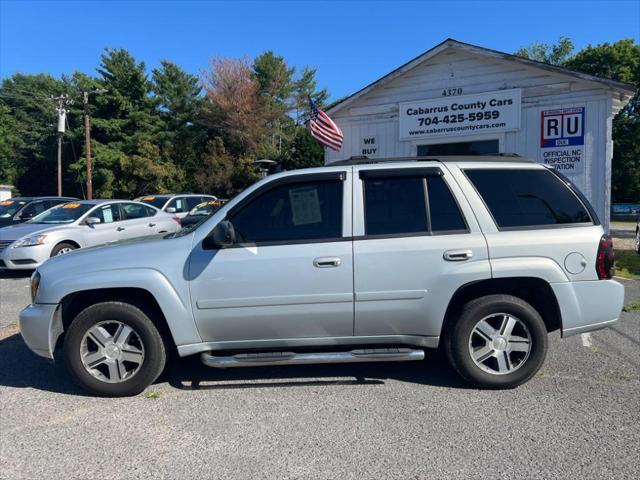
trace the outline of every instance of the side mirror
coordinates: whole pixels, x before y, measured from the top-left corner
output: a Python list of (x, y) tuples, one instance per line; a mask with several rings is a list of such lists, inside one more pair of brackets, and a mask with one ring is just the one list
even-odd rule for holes
[(202, 243), (203, 250), (215, 250), (229, 247), (236, 243), (235, 231), (231, 222), (227, 220), (223, 220), (217, 224), (207, 237), (205, 237)]
[(175, 207), (169, 207), (164, 210), (168, 213), (176, 213), (177, 211)]
[(101, 223), (101, 219), (96, 217), (89, 217), (83, 222), (87, 225), (90, 226), (95, 225)]

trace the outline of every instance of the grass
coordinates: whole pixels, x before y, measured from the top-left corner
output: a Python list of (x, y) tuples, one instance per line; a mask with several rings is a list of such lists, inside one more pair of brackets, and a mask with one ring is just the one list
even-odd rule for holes
[(616, 275), (624, 278), (640, 280), (640, 255), (631, 250), (615, 250), (615, 257)]
[(616, 229), (636, 230), (635, 229), (636, 223), (635, 221), (611, 221), (611, 228)]
[(640, 311), (640, 301), (636, 302), (635, 302), (625, 305), (623, 309), (624, 312), (629, 312)]
[(148, 399), (156, 399), (160, 398), (160, 393), (156, 391), (151, 390), (144, 393), (144, 397)]

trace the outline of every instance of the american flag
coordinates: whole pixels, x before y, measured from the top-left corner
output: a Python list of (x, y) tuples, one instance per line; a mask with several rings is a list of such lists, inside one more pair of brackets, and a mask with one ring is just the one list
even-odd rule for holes
[(310, 115), (309, 126), (311, 135), (322, 145), (338, 152), (341, 149), (343, 141), (343, 134), (341, 130), (330, 118), (325, 112), (318, 108), (315, 102), (309, 97), (310, 109)]

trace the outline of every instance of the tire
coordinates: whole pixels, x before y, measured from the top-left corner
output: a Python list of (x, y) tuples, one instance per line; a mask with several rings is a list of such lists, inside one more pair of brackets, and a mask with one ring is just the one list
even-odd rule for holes
[(70, 243), (64, 242), (57, 244), (52, 250), (50, 257), (54, 257), (59, 255), (63, 255), (69, 252), (78, 248), (76, 245)]
[(519, 298), (508, 295), (490, 295), (473, 300), (465, 304), (459, 316), (445, 334), (445, 351), (450, 362), (454, 368), (465, 380), (479, 388), (496, 389), (507, 389), (514, 388), (526, 382), (534, 376), (544, 362), (547, 350), (547, 329), (540, 315), (531, 305)]
[(95, 304), (88, 307), (78, 314), (71, 324), (65, 336), (63, 350), (66, 365), (76, 383), (89, 392), (100, 396), (115, 397), (130, 396), (138, 394), (155, 381), (162, 372), (166, 362), (166, 351), (163, 340), (157, 328), (147, 315), (137, 307), (127, 303), (112, 301)]

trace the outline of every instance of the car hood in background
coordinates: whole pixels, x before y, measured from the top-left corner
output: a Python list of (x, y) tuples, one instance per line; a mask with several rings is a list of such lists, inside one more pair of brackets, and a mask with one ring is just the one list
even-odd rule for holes
[(45, 230), (52, 230), (61, 227), (58, 225), (50, 225), (38, 224), (22, 223), (20, 224), (12, 225), (0, 228), (0, 241), (14, 241), (23, 237)]

